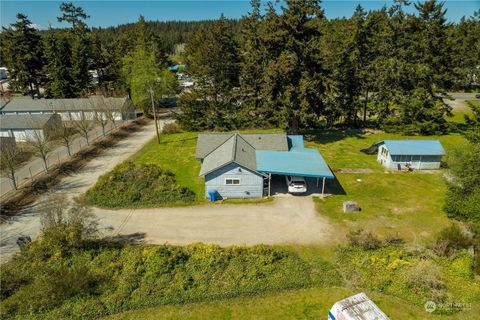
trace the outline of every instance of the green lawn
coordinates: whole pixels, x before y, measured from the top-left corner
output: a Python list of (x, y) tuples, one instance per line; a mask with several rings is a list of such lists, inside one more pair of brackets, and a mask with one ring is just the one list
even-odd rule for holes
[[(360, 174), (336, 174), (338, 181), (346, 194), (337, 194), (323, 199), (315, 198), (318, 212), (345, 227), (349, 229), (356, 228), (362, 228), (369, 229), (384, 235), (398, 232), (404, 239), (412, 241), (430, 237), (443, 227), (447, 226), (450, 222), (442, 209), (446, 187), (441, 174), (431, 173), (417, 173), (382, 173)], [(347, 200), (352, 200), (357, 202), (361, 208), (361, 212), (351, 213), (342, 213), (342, 203)], [(334, 191), (339, 192), (338, 186)]]
[[(170, 319), (326, 319), (328, 311), (335, 302), (358, 292), (357, 290), (342, 288), (311, 288), (264, 295), (253, 298), (241, 298), (194, 304), (189, 304), (177, 306), (164, 306), (127, 312), (107, 318), (112, 320), (141, 319), (147, 320)], [(421, 307), (413, 305), (403, 300), (389, 296), (367, 291), (368, 296), (392, 319), (406, 319), (410, 320), (419, 319), (475, 319), (480, 311), (479, 304), (473, 305), (471, 309), (452, 316), (442, 316), (429, 314)]]

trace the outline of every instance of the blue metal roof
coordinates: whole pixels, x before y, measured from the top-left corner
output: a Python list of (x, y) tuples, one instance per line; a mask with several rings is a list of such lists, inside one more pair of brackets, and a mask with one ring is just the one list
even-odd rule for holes
[(441, 143), (437, 140), (384, 140), (383, 142), (387, 148), (390, 154), (395, 155), (444, 155), (445, 151)]
[(288, 140), (290, 147), (290, 151), (278, 151), (256, 150), (256, 155), (257, 171), (267, 173), (286, 175), (312, 177), (324, 177), (330, 179), (334, 178), (333, 174), (317, 149), (309, 148), (304, 148), (303, 141), (303, 136), (288, 136)]
[(168, 67), (168, 70), (171, 71), (177, 71), (182, 68), (185, 68), (185, 65), (183, 64), (178, 64)]

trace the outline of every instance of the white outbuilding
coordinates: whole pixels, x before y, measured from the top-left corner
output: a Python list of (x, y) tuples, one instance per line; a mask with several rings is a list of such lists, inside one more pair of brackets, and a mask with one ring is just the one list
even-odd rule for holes
[(408, 167), (409, 168), (418, 170), (433, 169), (439, 169), (441, 164), (441, 160), (445, 153), (444, 148), (438, 140), (385, 140), (376, 144), (378, 148), (377, 159), (384, 167), (395, 170), (401, 170)]

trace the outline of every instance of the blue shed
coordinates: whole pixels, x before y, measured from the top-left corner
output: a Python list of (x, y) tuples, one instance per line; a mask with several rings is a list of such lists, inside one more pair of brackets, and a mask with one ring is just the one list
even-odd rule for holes
[(377, 161), (379, 162), (386, 168), (400, 170), (408, 166), (413, 169), (421, 170), (430, 169), (439, 169), (440, 167), (442, 156), (445, 155), (445, 151), (439, 140), (385, 140), (377, 143), (378, 147)]
[(198, 136), (196, 158), (202, 162), (200, 176), (205, 176), (205, 196), (209, 197), (208, 190), (216, 190), (216, 198), (220, 199), (229, 198), (258, 198), (266, 194), (270, 195), (272, 174), (279, 175), (302, 176), (306, 177), (317, 178), (317, 188), (320, 179), (323, 179), (322, 194), (325, 187), (325, 179), (334, 179), (333, 175), (318, 151), (319, 150), (304, 147), (303, 136), (288, 136), (284, 133), (258, 134), (216, 133), (205, 133)]

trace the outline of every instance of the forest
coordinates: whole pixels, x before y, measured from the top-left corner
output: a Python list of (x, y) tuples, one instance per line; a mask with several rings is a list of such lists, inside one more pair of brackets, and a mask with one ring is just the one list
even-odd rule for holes
[[(141, 16), (136, 23), (106, 28), (88, 28), (88, 15), (83, 9), (71, 3), (62, 3), (57, 21), (67, 24), (65, 28), (37, 31), (26, 15), (19, 13), (17, 22), (1, 32), (2, 43), (1, 62), (10, 70), (11, 86), (14, 90), (35, 96), (44, 87), (47, 98), (80, 97), (96, 92), (106, 95), (130, 95), (139, 109), (147, 109), (152, 94), (158, 106), (165, 96), (174, 96), (181, 111), (178, 115), (179, 122), (186, 130), (226, 130), (257, 127), (280, 127), (294, 133), (304, 129), (323, 127), (370, 127), (410, 134), (441, 134), (451, 130), (445, 118), (451, 111), (442, 99), (452, 90), (477, 91), (480, 72), (480, 10), (454, 23), (446, 21), (444, 3), (435, 0), (412, 3), (401, 0), (377, 10), (366, 12), (359, 4), (351, 18), (326, 19), (320, 0), (272, 2), (252, 0), (250, 12), (238, 21), (221, 17), (214, 21), (188, 22), (173, 21), (169, 22), (147, 21)], [(195, 81), (194, 88), (180, 93), (175, 78), (166, 71), (167, 66), (180, 62), (186, 64), (186, 71)], [(89, 70), (98, 73), (98, 84), (93, 85)], [(416, 13), (407, 13), (406, 6), (413, 6)]]

